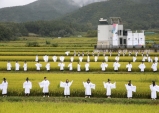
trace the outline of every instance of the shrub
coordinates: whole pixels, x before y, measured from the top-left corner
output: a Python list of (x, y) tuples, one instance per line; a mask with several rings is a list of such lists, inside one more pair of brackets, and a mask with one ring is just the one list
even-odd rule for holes
[(28, 47), (39, 47), (39, 43), (37, 42), (27, 42), (26, 45)]

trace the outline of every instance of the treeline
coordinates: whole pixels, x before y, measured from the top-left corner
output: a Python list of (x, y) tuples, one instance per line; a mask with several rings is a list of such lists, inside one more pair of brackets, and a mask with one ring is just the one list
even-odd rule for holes
[(61, 20), (57, 21), (37, 21), (33, 22), (19, 23), (0, 23), (0, 39), (1, 41), (10, 40), (15, 40), (17, 36), (18, 37), (23, 36), (27, 36), (30, 34), (28, 33), (33, 33), (39, 36), (54, 37), (67, 37), (73, 35), (74, 35), (78, 32), (86, 32), (91, 29), (89, 25), (85, 25), (68, 22), (60, 21)]

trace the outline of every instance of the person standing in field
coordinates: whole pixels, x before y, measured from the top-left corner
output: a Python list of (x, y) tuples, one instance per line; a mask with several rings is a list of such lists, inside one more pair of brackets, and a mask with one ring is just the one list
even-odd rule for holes
[(7, 71), (11, 71), (12, 66), (10, 62), (11, 61), (8, 61), (7, 66)]
[(7, 78), (3, 78), (3, 81), (1, 85), (0, 83), (0, 90), (2, 90), (2, 93), (3, 97), (7, 96), (7, 93), (8, 83), (6, 79)]
[(40, 61), (38, 59), (38, 55), (36, 55), (35, 60), (36, 62)]
[(159, 86), (155, 84), (155, 81), (152, 81), (152, 84), (150, 86), (151, 94), (151, 98), (152, 100), (156, 100), (157, 96), (157, 92), (159, 92)]
[(136, 56), (133, 56), (133, 62), (136, 62), (136, 58), (137, 60)]
[(80, 72), (81, 70), (81, 66), (79, 62), (78, 61), (77, 67), (77, 71)]
[(64, 71), (65, 64), (63, 62), (59, 62), (61, 63), (58, 63), (59, 68), (60, 66), (60, 71)]
[(20, 65), (18, 62), (19, 61), (16, 61), (15, 66), (15, 71), (19, 71)]
[(79, 56), (79, 62), (82, 62), (83, 58), (82, 56)]
[(101, 67), (101, 70), (104, 71), (105, 71), (108, 66), (108, 64), (107, 64), (104, 62), (103, 62), (100, 67)]
[(153, 72), (157, 72), (157, 63), (154, 61), (151, 67), (153, 71)]
[(39, 83), (40, 88), (43, 88), (43, 97), (49, 97), (49, 87), (50, 83), (45, 76), (43, 81)]
[(39, 63), (39, 61), (34, 65), (36, 66), (36, 70), (39, 71), (40, 71), (40, 70), (42, 66), (43, 65)]
[(115, 63), (114, 61), (113, 68), (114, 66), (114, 71), (117, 72), (120, 66), (120, 64), (116, 61)]
[(70, 72), (71, 71), (73, 70), (72, 62), (70, 62), (68, 66)]
[(106, 91), (107, 98), (111, 98), (111, 89), (117, 88), (116, 87), (116, 82), (112, 84), (110, 81), (110, 80), (109, 78), (107, 83), (103, 82), (104, 88), (108, 89)]
[(55, 54), (52, 58), (55, 63), (57, 60), (57, 56)]
[(95, 89), (95, 84), (94, 84), (90, 82), (90, 79), (87, 79), (87, 82), (83, 82), (83, 83), (85, 90), (85, 98), (89, 97), (90, 98), (91, 94), (92, 96), (91, 89)]
[(132, 70), (132, 65), (130, 61), (126, 66), (126, 67), (128, 70), (128, 72), (131, 72)]
[(23, 67), (25, 72), (26, 70), (27, 72), (27, 62), (25, 61)]
[(27, 77), (25, 82), (23, 84), (23, 88), (25, 89), (24, 94), (25, 92), (25, 96), (29, 96), (30, 94), (30, 89), (32, 89), (32, 83), (30, 82), (28, 77)]
[(89, 62), (86, 62), (85, 67), (85, 71), (88, 72), (89, 70), (89, 65), (90, 67)]
[(125, 84), (125, 85), (127, 92), (127, 98), (130, 99), (132, 98), (132, 94), (134, 94), (131, 92), (136, 92), (136, 86), (134, 86), (131, 84), (131, 80), (129, 80), (128, 84)]
[(94, 61), (97, 62), (98, 58), (98, 56), (94, 56)]
[(146, 67), (143, 61), (139, 66), (138, 66), (141, 72), (145, 72), (144, 71)]
[(46, 69), (49, 73), (50, 69), (50, 65), (49, 61), (48, 61), (45, 67), (46, 67)]
[(74, 57), (72, 57), (74, 56), (70, 57), (70, 61), (73, 62), (74, 61)]
[(68, 79), (66, 79), (66, 82), (62, 82), (61, 80), (60, 85), (60, 87), (64, 88), (64, 94), (65, 98), (68, 98), (70, 95), (70, 86), (72, 85), (73, 81), (73, 79), (70, 83)]

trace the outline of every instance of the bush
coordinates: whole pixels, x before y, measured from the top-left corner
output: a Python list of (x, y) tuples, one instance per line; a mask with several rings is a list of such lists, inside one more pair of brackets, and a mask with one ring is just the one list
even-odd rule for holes
[(28, 47), (39, 47), (39, 43), (37, 42), (27, 42), (26, 45)]
[(50, 43), (50, 41), (46, 41), (46, 45), (49, 45)]
[(57, 43), (53, 43), (52, 46), (54, 47), (58, 47), (58, 44)]

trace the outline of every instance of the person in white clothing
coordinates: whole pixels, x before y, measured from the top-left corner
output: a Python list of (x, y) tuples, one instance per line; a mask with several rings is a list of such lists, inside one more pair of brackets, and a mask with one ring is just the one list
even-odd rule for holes
[(111, 51), (111, 49), (109, 53), (110, 54), (110, 58), (112, 53)]
[(115, 63), (114, 61), (113, 68), (114, 66), (114, 71), (117, 72), (120, 66), (120, 64), (116, 61)]
[(89, 78), (87, 81), (88, 82), (83, 82), (83, 83), (85, 90), (85, 98), (89, 97), (90, 98), (91, 94), (92, 96), (91, 89), (95, 89), (95, 84), (91, 83)]
[(119, 62), (120, 58), (121, 57), (117, 56), (115, 57), (115, 61)]
[(18, 62), (19, 61), (16, 61), (15, 66), (15, 71), (19, 71), (20, 65)]
[(157, 63), (154, 61), (151, 67), (153, 71), (153, 72), (157, 72)]
[(131, 72), (132, 70), (132, 65), (130, 61), (126, 66), (126, 67), (128, 70), (128, 72)]
[(44, 62), (48, 62), (49, 58), (46, 54), (44, 57), (43, 55), (43, 58)]
[(7, 93), (8, 83), (6, 79), (7, 78), (3, 78), (3, 81), (1, 85), (0, 83), (0, 90), (2, 90), (2, 93), (3, 97), (7, 96)]
[(94, 59), (95, 62), (97, 62), (98, 58), (98, 56), (95, 56)]
[(25, 61), (23, 67), (25, 72), (26, 70), (27, 72), (27, 62)]
[(104, 61), (101, 65), (101, 70), (104, 71), (105, 71), (108, 66), (108, 63), (107, 65)]
[(49, 60), (46, 65), (47, 66), (45, 66), (47, 71), (50, 71), (50, 65)]
[(52, 58), (55, 63), (57, 60), (57, 56), (55, 54)]
[(43, 97), (47, 97), (45, 96), (49, 97), (49, 88), (50, 82), (48, 81), (46, 77), (43, 78), (45, 79), (41, 82), (39, 82), (40, 89), (41, 88), (43, 88)]
[(35, 60), (36, 62), (40, 61), (38, 59), (38, 55), (36, 55)]
[(40, 71), (40, 70), (42, 66), (43, 65), (39, 63), (39, 61), (34, 65), (36, 66), (36, 70), (39, 71)]
[(72, 57), (74, 56), (70, 57), (70, 61), (73, 62), (74, 61), (74, 57)]
[(151, 94), (151, 98), (152, 100), (156, 100), (157, 96), (157, 92), (159, 92), (159, 86), (155, 84), (155, 81), (152, 81), (152, 84), (150, 86)]
[(158, 63), (158, 57), (156, 55), (154, 59), (156, 63), (157, 61)]
[(147, 58), (148, 62), (151, 62), (151, 57), (149, 55)]
[(136, 92), (136, 86), (134, 86), (131, 84), (131, 80), (127, 83), (129, 84), (125, 84), (125, 85), (127, 92), (127, 98), (130, 99), (133, 97), (132, 94), (132, 92)]
[(65, 57), (64, 56), (60, 56), (60, 61), (63, 62), (64, 62)]
[(132, 53), (130, 52), (132, 51), (129, 51), (129, 55), (130, 57)]
[(7, 66), (7, 71), (11, 71), (12, 66), (10, 62), (11, 61), (8, 61)]
[(136, 62), (137, 59), (136, 56), (133, 56), (133, 62)]
[(32, 88), (32, 83), (30, 82), (28, 77), (27, 77), (25, 82), (23, 84), (23, 88), (25, 89), (24, 94), (25, 92), (25, 96), (29, 96), (30, 95), (30, 91)]
[(106, 63), (107, 61), (108, 63), (108, 56), (106, 56), (104, 58)]
[(82, 56), (79, 56), (79, 62), (82, 62), (83, 58)]
[(87, 62), (90, 62), (90, 58), (91, 57), (87, 56)]
[(88, 73), (89, 69), (89, 65), (90, 67), (89, 62), (86, 62), (85, 67), (85, 71), (87, 71)]
[(141, 72), (145, 72), (144, 71), (146, 67), (143, 61), (138, 67), (139, 67)]
[(65, 64), (63, 62), (59, 62), (61, 63), (58, 63), (59, 68), (60, 66), (60, 71), (64, 71)]
[(70, 83), (68, 79), (66, 79), (66, 82), (62, 82), (61, 80), (60, 85), (60, 87), (64, 88), (64, 94), (65, 98), (68, 98), (70, 95), (70, 86), (72, 85), (73, 81), (73, 79)]
[(81, 70), (81, 66), (79, 62), (78, 61), (77, 67), (77, 71), (80, 72)]
[(111, 98), (111, 89), (117, 88), (116, 87), (116, 82), (112, 84), (111, 82), (110, 84), (110, 80), (109, 78), (107, 83), (103, 82), (104, 88), (108, 89), (106, 90), (106, 94), (108, 98)]
[(142, 60), (144, 63), (147, 58), (146, 56), (143, 56)]
[(64, 53), (68, 56), (70, 52), (71, 51), (67, 51)]
[(70, 62), (69, 66), (68, 64), (69, 71), (72, 71), (73, 69), (72, 62)]
[(136, 50), (135, 54), (136, 58), (138, 56), (138, 52)]

